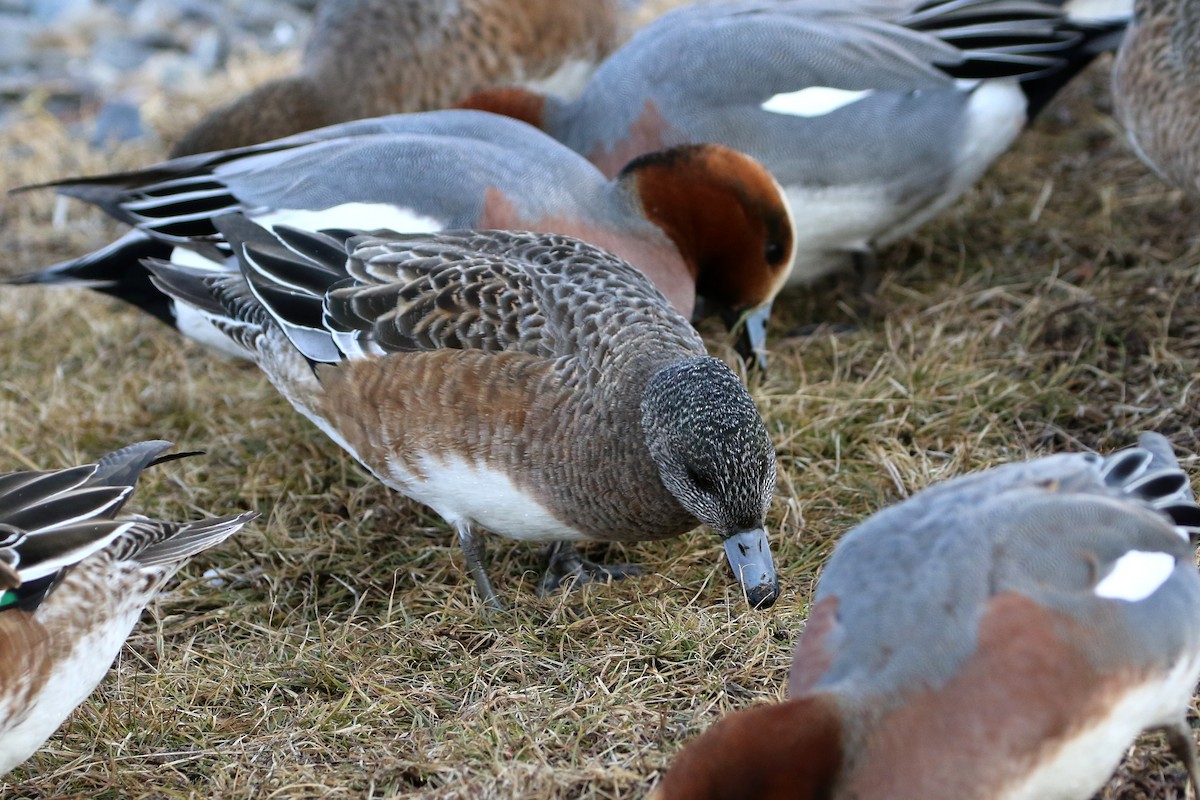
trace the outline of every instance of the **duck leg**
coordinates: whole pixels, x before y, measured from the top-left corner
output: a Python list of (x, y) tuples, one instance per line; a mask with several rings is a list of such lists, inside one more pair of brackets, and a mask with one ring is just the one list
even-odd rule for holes
[(566, 579), (574, 578), (576, 583), (599, 581), (609, 582), (641, 574), (641, 568), (633, 564), (602, 565), (583, 558), (573, 543), (560, 541), (550, 544), (544, 551), (546, 559), (546, 570), (539, 585), (539, 594), (544, 595), (561, 587)]
[(490, 611), (501, 611), (506, 610), (505, 604), (500, 600), (487, 575), (484, 562), (484, 548), (481, 538), (471, 531), (468, 521), (460, 521), (455, 523), (459, 543), (466, 560), (468, 571), (476, 583), (477, 591)]
[(1162, 729), (1172, 753), (1177, 758), (1182, 762), (1186, 769), (1192, 786), (1192, 797), (1200, 797), (1200, 763), (1198, 763), (1196, 749), (1192, 734), (1192, 729), (1185, 719), (1180, 719), (1176, 724), (1167, 726)]

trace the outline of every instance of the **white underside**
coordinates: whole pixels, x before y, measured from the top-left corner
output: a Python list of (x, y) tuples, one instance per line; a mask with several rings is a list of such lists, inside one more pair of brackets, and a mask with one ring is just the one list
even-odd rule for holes
[(827, 275), (844, 270), (849, 266), (851, 252), (869, 250), (869, 243), (885, 221), (894, 216), (894, 208), (881, 187), (857, 185), (816, 188), (792, 186), (786, 188), (786, 195), (794, 216), (796, 255), (787, 282), (789, 286), (808, 285)]
[(494, 533), (522, 541), (586, 541), (588, 537), (554, 517), (536, 499), (521, 491), (508, 476), (481, 463), (473, 463), (455, 455), (423, 455), (418, 460), (418, 467), (424, 478), (409, 472), (399, 462), (392, 462), (385, 482), (435, 510), (452, 525), (476, 523)]
[(953, 174), (944, 191), (936, 200), (905, 220), (900, 224), (882, 233), (877, 239), (878, 244), (885, 245), (911, 233), (957, 200), (980, 179), (994, 161), (1010, 147), (1022, 131), (1027, 120), (1027, 101), (1016, 80), (992, 80), (984, 83), (974, 90), (967, 108), (967, 119), (962, 148), (958, 154)]
[(507, 475), (454, 455), (442, 456), (422, 455), (417, 462), (417, 472), (410, 472), (399, 459), (389, 459), (386, 466), (367, 464), (355, 448), (309, 404), (320, 394), (320, 386), (304, 359), (283, 339), (282, 333), (275, 333), (269, 345), (271, 352), (259, 354), (258, 362), (284, 396), (315, 425), (388, 486), (432, 508), (451, 524), (477, 524), (490, 531), (514, 539), (528, 541), (587, 540), (587, 536), (554, 517), (534, 498), (520, 490)]
[(1093, 726), (1061, 747), (1052, 759), (1042, 763), (1018, 784), (1009, 787), (997, 800), (1073, 800), (1092, 796), (1108, 781), (1124, 753), (1141, 731), (1174, 723), (1182, 719), (1200, 674), (1200, 658), (1192, 657), (1177, 664), (1167, 676), (1132, 687), (1110, 711), (1102, 724)]
[(806, 285), (849, 266), (851, 254), (887, 244), (911, 232), (953, 203), (979, 179), (993, 161), (1011, 145), (1024, 127), (1026, 101), (1016, 81), (990, 81), (975, 89), (968, 104), (963, 144), (956, 156), (952, 174), (941, 194), (914, 212), (904, 212), (891, 200), (889, 188), (878, 184), (862, 184), (815, 188), (796, 185), (787, 187), (788, 198), (795, 213), (797, 256), (787, 285)]
[(13, 719), (15, 710), (0, 697), (0, 776), (24, 761), (38, 749), (55, 731), (76, 707), (82, 703), (106, 674), (141, 613), (140, 604), (115, 618), (102, 628), (79, 636), (68, 658), (57, 663), (47, 683), (28, 712), (20, 719)]

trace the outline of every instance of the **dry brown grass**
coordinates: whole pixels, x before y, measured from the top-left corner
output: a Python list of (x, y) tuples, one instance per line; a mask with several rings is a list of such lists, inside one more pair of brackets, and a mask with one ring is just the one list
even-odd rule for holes
[[(147, 614), (110, 676), (38, 755), (11, 775), (11, 797), (625, 798), (642, 794), (684, 742), (730, 710), (781, 697), (790, 653), (820, 566), (841, 534), (871, 512), (946, 476), (1063, 448), (1125, 446), (1143, 429), (1159, 429), (1190, 455), (1200, 446), (1192, 385), (1200, 352), (1194, 214), (1131, 156), (1106, 112), (1105, 65), (1099, 65), (1059, 102), (957, 207), (881, 259), (888, 269), (877, 313), (852, 332), (787, 339), (782, 334), (800, 322), (854, 322), (852, 286), (836, 284), (789, 296), (776, 323), (772, 370), (752, 387), (779, 449), (780, 485), (770, 520), (784, 595), (769, 613), (748, 612), (726, 572), (717, 540), (700, 530), (668, 543), (592, 551), (601, 558), (638, 560), (649, 576), (541, 599), (535, 593), (538, 558), (534, 549), (491, 538), (492, 576), (515, 610), (489, 618), (482, 614), (448, 530), (431, 512), (388, 492), (286, 405), (255, 370), (221, 361), (116, 303), (85, 292), (0, 288), (0, 329), (6, 354), (0, 381), (0, 464), (5, 468), (75, 464), (133, 440), (162, 437), (208, 455), (151, 470), (134, 505), (172, 517), (256, 508), (264, 518), (216, 551), (198, 558)], [(32, 269), (103, 244), (118, 230), (98, 215), (73, 206), (64, 227), (51, 226), (54, 199), (41, 192), (0, 200), (0, 250), (8, 273)], [(0, 138), (5, 185), (148, 163), (166, 148), (146, 145), (113, 154), (91, 153), (53, 120), (37, 114)], [(1153, 739), (1139, 745), (1105, 794), (1113, 798), (1183, 797), (1183, 774)], [(151, 110), (159, 128), (177, 134), (203, 109), (178, 97)], [(235, 75), (234, 84), (284, 68), (279, 62)], [(220, 587), (201, 578), (211, 568), (225, 575)]]

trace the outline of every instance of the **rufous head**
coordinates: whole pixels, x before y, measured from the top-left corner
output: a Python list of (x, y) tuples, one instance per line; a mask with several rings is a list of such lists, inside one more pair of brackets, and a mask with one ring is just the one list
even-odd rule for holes
[(795, 244), (791, 212), (784, 191), (768, 171), (753, 158), (719, 144), (682, 145), (639, 157), (628, 163), (617, 178), (639, 197), (645, 217), (663, 229), (678, 249), (695, 278), (697, 294), (720, 308), (741, 311), (758, 308), (770, 302), (786, 282), (792, 263)]
[(843, 762), (840, 721), (835, 701), (825, 695), (813, 694), (780, 704), (764, 705), (729, 715), (714, 725), (680, 752), (649, 800), (818, 800), (831, 797)]

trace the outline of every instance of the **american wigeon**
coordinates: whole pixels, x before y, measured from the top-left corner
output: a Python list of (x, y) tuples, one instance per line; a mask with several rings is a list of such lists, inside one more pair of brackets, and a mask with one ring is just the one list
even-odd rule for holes
[(157, 462), (171, 443), (149, 440), (112, 453), (92, 464), (61, 470), (0, 474), (0, 777), (28, 758), (90, 693), (104, 676), (147, 603), (187, 558), (224, 540), (256, 516), (252, 513), (181, 523), (159, 521), (140, 516), (117, 516), (143, 469)]
[(589, 0), (583, 3), (546, 0), (325, 0), (320, 5), (299, 73), (259, 86), (245, 96), (209, 114), (174, 147), (172, 155), (221, 150), (261, 142), (344, 121), (387, 114), (447, 108), (470, 93), (494, 84), (525, 83), (567, 93), (577, 92), (600, 60), (618, 44), (622, 26), (620, 0)]
[(1132, 145), (1142, 160), (1165, 180), (1194, 197), (1200, 197), (1200, 31), (1200, 8), (1191, 0), (1136, 0), (1134, 20), (1120, 49), (1113, 71), (1113, 89), (1115, 113), (1127, 132)]
[(135, 229), (102, 250), (15, 280), (32, 283), (81, 283), (128, 300), (173, 325), (188, 327), (192, 320), (178, 318), (171, 302), (151, 286), (141, 258), (182, 259), (220, 269), (230, 256), (212, 221), (218, 215), (238, 210), (263, 224), (285, 224), (306, 228), (380, 228), (415, 232), (457, 228), (510, 228), (570, 234), (612, 251), (645, 273), (684, 316), (692, 315), (698, 294), (732, 326), (746, 318), (740, 351), (761, 353), (771, 301), (785, 282), (793, 251), (791, 214), (781, 188), (757, 161), (718, 145), (683, 146), (635, 159), (610, 181), (582, 157), (527, 125), (499, 116), (467, 110), (393, 116), (348, 123), (253, 147), (181, 158), (134, 172), (54, 182), (60, 193), (93, 203)]
[(841, 540), (821, 577), (807, 624), (794, 656), (787, 702), (733, 713), (682, 750), (653, 796), (656, 800), (852, 798), (859, 800), (1086, 800), (1102, 787), (1136, 736), (1144, 729), (1162, 728), (1196, 784), (1195, 748), (1185, 715), (1200, 672), (1200, 582), (1193, 539), (1200, 525), (1200, 510), (1165, 438), (1144, 433), (1139, 445), (1105, 458), (1089, 454), (1055, 455), (947, 481), (873, 516)]
[(217, 273), (159, 261), (150, 262), (156, 284), (180, 303), (190, 305), (246, 350), (291, 403), (389, 487), (429, 505), (454, 527), (480, 594), (491, 607), (501, 605), (485, 571), (477, 526), (517, 540), (566, 543), (550, 569), (590, 576), (611, 573), (580, 559), (570, 543), (582, 541), (635, 541), (674, 537), (704, 522), (719, 536), (750, 605), (770, 606), (778, 590), (764, 521), (775, 483), (774, 448), (751, 398), (729, 367), (707, 355), (700, 337), (639, 272), (606, 251), (562, 235), (500, 231), (463, 231), (421, 235), (314, 233), (277, 225), (272, 234), (239, 216), (223, 216), (215, 222), (239, 259), (241, 273)]
[(874, 249), (910, 233), (959, 198), (1014, 141), (1036, 112), (1101, 49), (1116, 47), (1123, 20), (1076, 20), (1051, 3), (950, 0), (922, 4), (893, 23), (838, 0), (751, 0), (744, 2), (695, 3), (667, 13), (642, 29), (602, 64), (578, 99), (568, 100), (515, 88), (485, 90), (462, 102), (462, 106), (503, 113), (532, 123), (585, 156), (611, 176), (637, 154), (691, 142), (719, 142), (756, 158), (784, 185), (796, 216), (796, 260), (788, 282), (804, 285), (851, 265), (870, 274)]

